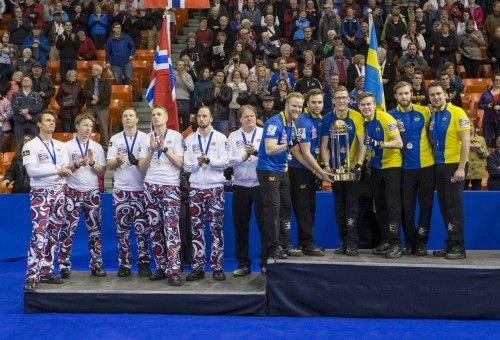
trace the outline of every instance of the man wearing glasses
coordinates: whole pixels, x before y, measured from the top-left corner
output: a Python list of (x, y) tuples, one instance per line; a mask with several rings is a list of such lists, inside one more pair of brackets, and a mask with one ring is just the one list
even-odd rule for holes
[[(343, 86), (339, 86), (334, 89), (334, 94), (333, 101), (335, 109), (324, 116), (321, 128), (321, 156), (325, 164), (325, 170), (330, 173), (335, 165), (330, 157), (338, 150), (332, 150), (331, 132), (337, 119), (345, 122), (347, 126), (349, 149), (348, 155), (346, 146), (341, 146), (340, 155), (341, 155), (340, 164), (345, 164), (347, 156), (349, 158), (351, 167), (349, 170), (360, 174), (366, 153), (366, 148), (363, 142), (364, 131), (363, 128), (363, 119), (360, 113), (348, 107), (349, 99), (348, 89)], [(337, 224), (340, 242), (340, 246), (334, 250), (335, 254), (345, 254), (349, 256), (358, 256), (358, 241), (357, 224), (359, 208), (359, 181), (336, 181), (332, 186), (332, 191), (334, 196), (336, 220)]]

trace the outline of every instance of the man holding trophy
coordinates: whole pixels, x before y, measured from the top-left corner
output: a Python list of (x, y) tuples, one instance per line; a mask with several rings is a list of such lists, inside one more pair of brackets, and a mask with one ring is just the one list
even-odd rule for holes
[(335, 87), (333, 100), (335, 109), (324, 116), (321, 128), (321, 156), (325, 164), (325, 170), (330, 174), (330, 178), (335, 181), (331, 188), (334, 196), (336, 218), (341, 245), (334, 252), (338, 254), (345, 254), (353, 257), (358, 255), (358, 241), (357, 226), (359, 202), (359, 182), (361, 170), (366, 153), (366, 148), (363, 142), (364, 133), (363, 126), (363, 118), (359, 112), (348, 108), (349, 98), (348, 90), (343, 86)]

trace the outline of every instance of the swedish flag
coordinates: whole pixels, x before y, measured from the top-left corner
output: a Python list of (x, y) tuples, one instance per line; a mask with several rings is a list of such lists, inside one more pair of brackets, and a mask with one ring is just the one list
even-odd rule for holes
[(369, 47), (367, 56), (367, 60), (365, 68), (365, 74), (364, 91), (373, 93), (374, 94), (377, 106), (385, 112), (385, 103), (383, 86), (382, 79), (382, 74), (377, 52), (378, 48), (378, 44), (377, 39), (375, 25), (370, 14), (369, 19)]

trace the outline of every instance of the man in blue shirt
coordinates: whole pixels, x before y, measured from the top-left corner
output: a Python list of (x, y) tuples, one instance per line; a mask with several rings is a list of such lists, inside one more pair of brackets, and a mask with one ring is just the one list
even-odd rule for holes
[(132, 74), (132, 69), (131, 60), (132, 60), (136, 50), (134, 42), (130, 36), (122, 32), (122, 28), (120, 22), (115, 22), (112, 27), (112, 31), (113, 33), (107, 41), (106, 46), (106, 65), (112, 69), (116, 84), (127, 84), (131, 84)]
[(322, 180), (329, 181), (328, 175), (320, 166), (317, 161), (320, 149), (320, 133), (322, 121), (321, 112), (323, 108), (323, 93), (321, 89), (312, 89), (307, 94), (307, 107), (299, 117), (295, 123), (301, 140), (299, 150), (293, 153), (293, 159), (289, 162), (290, 168), (289, 175), (290, 179), (291, 195), (292, 205), (297, 222), (298, 230), (298, 249), (302, 251), (305, 255), (314, 256), (324, 256), (324, 250), (315, 245), (313, 230), (315, 220), (316, 202), (316, 176)]
[[(304, 100), (302, 94), (293, 92), (287, 98), (284, 111), (269, 118), (264, 125), (262, 140), (258, 150), (257, 175), (261, 187), (263, 211), (262, 219), (267, 235), (268, 256), (285, 260), (288, 256), (283, 247), (288, 247), (290, 243), (290, 185), (288, 175), (288, 162), (291, 158), (291, 148), (297, 148), (300, 141), (294, 122), (301, 113)], [(300, 255), (301, 251), (295, 254), (292, 250), (291, 254)]]

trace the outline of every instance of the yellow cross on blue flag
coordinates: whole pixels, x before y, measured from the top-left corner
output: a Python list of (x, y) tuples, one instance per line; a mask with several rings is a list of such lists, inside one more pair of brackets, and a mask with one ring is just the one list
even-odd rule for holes
[(382, 74), (377, 52), (378, 48), (378, 44), (377, 39), (375, 26), (371, 15), (369, 15), (369, 47), (367, 56), (367, 60), (365, 68), (365, 74), (364, 91), (374, 94), (376, 103), (378, 108), (385, 111), (385, 103), (383, 86), (382, 79)]

